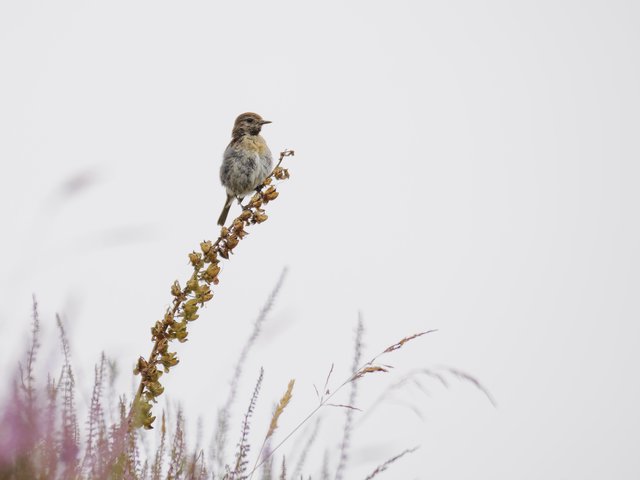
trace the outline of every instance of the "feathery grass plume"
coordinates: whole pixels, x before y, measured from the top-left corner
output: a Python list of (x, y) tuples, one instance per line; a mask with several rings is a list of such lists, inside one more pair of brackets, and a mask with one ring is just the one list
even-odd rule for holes
[[(427, 334), (437, 332), (437, 329), (430, 330), (418, 333), (405, 337), (399, 341), (391, 345), (368, 362), (365, 366), (372, 366), (379, 357), (384, 355), (395, 351), (401, 348), (408, 342)], [(376, 370), (371, 370), (371, 372), (380, 371), (388, 371), (383, 368), (380, 368)], [(365, 373), (370, 373), (369, 371)]]
[(270, 423), (269, 429), (267, 433), (266, 438), (267, 439), (271, 437), (275, 431), (278, 425), (278, 421), (282, 413), (289, 403), (292, 397), (292, 391), (295, 383), (295, 379), (290, 379), (287, 389), (283, 396), (280, 400), (278, 405), (275, 410)]
[[(335, 480), (342, 480), (347, 463), (353, 427), (353, 416), (354, 410), (351, 408), (347, 408), (345, 414), (345, 423), (343, 431), (343, 436), (340, 449), (340, 454), (336, 471)], [(360, 314), (356, 331), (353, 363), (351, 372), (356, 373), (361, 362), (362, 350), (362, 339), (364, 331), (362, 316)], [(351, 389), (348, 406), (355, 405), (357, 394), (357, 382), (351, 382)]]
[(393, 457), (389, 459), (382, 464), (377, 467), (374, 471), (365, 478), (365, 480), (370, 480), (376, 476), (380, 473), (384, 471), (393, 463), (401, 458), (407, 454), (415, 452), (419, 447), (415, 447), (411, 449), (408, 449)]
[(188, 336), (188, 323), (197, 319), (199, 309), (214, 297), (210, 285), (217, 285), (220, 271), (220, 259), (228, 259), (242, 239), (248, 234), (244, 227), (264, 222), (268, 218), (262, 206), (277, 198), (279, 194), (271, 183), (275, 180), (284, 180), (289, 178), (288, 170), (280, 166), (284, 158), (295, 154), (292, 150), (281, 151), (278, 163), (270, 175), (266, 178), (229, 228), (223, 226), (216, 242), (204, 241), (200, 244), (200, 252), (193, 251), (188, 257), (193, 268), (193, 272), (183, 288), (176, 280), (170, 290), (174, 298), (172, 307), (168, 308), (163, 318), (155, 323), (151, 330), (153, 346), (148, 358), (139, 357), (134, 373), (139, 374), (141, 378), (127, 417), (130, 430), (140, 428), (151, 429), (155, 418), (152, 413), (152, 405), (165, 389), (159, 380), (163, 372), (168, 373), (171, 368), (179, 363), (176, 352), (169, 351), (169, 345), (172, 341), (185, 342)]
[(434, 332), (438, 330), (432, 330), (428, 331), (419, 333), (406, 337), (402, 339), (398, 342), (390, 346), (386, 349), (385, 349), (383, 353), (388, 353), (397, 350), (402, 347), (405, 343), (428, 333)]
[(218, 410), (216, 429), (211, 455), (214, 458), (219, 470), (223, 468), (226, 456), (225, 449), (229, 424), (230, 410), (236, 399), (239, 382), (249, 353), (254, 344), (261, 332), (263, 324), (272, 308), (285, 280), (288, 270), (284, 267), (276, 283), (267, 300), (260, 311), (258, 316), (254, 322), (252, 331), (243, 347), (236, 363), (230, 384), (228, 395), (223, 407)]
[(268, 460), (268, 457), (261, 459), (265, 446), (274, 433), (278, 426), (278, 421), (282, 413), (289, 403), (292, 397), (292, 391), (295, 383), (295, 379), (291, 379), (289, 382), (286, 390), (275, 409), (271, 419), (268, 431), (263, 441), (255, 462), (254, 466), (249, 475), (250, 479), (258, 467)]
[(247, 478), (245, 474), (248, 462), (247, 458), (250, 446), (248, 442), (248, 438), (250, 430), (250, 420), (254, 412), (258, 396), (261, 388), (264, 375), (264, 370), (262, 367), (257, 381), (248, 407), (243, 420), (240, 440), (238, 444), (238, 450), (236, 454), (236, 462), (233, 471), (228, 474), (229, 480), (243, 479)]
[(358, 369), (350, 379), (346, 383), (357, 380), (370, 373), (383, 372), (387, 373), (392, 366), (386, 365), (383, 366), (374, 364), (378, 358), (388, 353), (396, 351), (410, 341), (430, 333), (436, 332), (438, 330), (428, 330), (430, 331), (421, 332), (404, 338), (390, 346), (367, 362), (365, 365)]

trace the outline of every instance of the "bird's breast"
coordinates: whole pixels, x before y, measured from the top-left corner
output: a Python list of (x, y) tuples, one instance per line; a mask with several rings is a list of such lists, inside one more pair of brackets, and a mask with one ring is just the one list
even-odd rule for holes
[(265, 141), (262, 137), (258, 135), (254, 136), (246, 135), (240, 139), (238, 146), (241, 150), (254, 152), (260, 156), (264, 156), (268, 152), (268, 148)]

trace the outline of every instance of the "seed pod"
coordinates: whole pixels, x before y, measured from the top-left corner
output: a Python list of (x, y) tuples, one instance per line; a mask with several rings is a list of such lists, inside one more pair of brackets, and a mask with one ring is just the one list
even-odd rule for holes
[(233, 234), (228, 237), (226, 241), (226, 245), (229, 250), (232, 250), (238, 245), (239, 241), (238, 237), (234, 234)]
[(255, 212), (253, 215), (252, 220), (253, 218), (254, 223), (261, 223), (267, 220), (268, 218), (269, 217), (265, 214), (260, 212)]
[(271, 186), (263, 193), (263, 198), (265, 202), (265, 203), (269, 201), (274, 200), (280, 194), (276, 191), (275, 187)]
[(197, 279), (192, 277), (187, 283), (186, 286), (189, 291), (195, 291), (198, 289), (199, 285)]
[(206, 270), (206, 274), (212, 279), (218, 275), (220, 271), (220, 267), (219, 266), (215, 264), (211, 264)]
[(195, 267), (200, 266), (202, 262), (202, 254), (194, 252), (193, 252), (189, 254), (189, 259), (191, 264)]

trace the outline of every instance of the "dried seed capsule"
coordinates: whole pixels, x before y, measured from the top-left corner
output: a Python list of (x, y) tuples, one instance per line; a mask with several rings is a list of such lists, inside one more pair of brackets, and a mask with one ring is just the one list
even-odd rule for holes
[(228, 237), (226, 241), (226, 245), (229, 250), (232, 250), (238, 245), (239, 241), (238, 237), (233, 234)]
[(268, 218), (269, 217), (265, 214), (260, 212), (255, 212), (253, 215), (252, 220), (253, 218), (254, 223), (261, 223), (267, 220)]
[(187, 289), (191, 291), (195, 291), (198, 289), (199, 285), (199, 284), (196, 278), (191, 278), (187, 283), (186, 285)]
[(189, 254), (189, 259), (191, 264), (195, 267), (200, 265), (202, 261), (202, 254), (194, 252), (193, 252)]
[(220, 271), (220, 267), (218, 265), (212, 264), (206, 269), (206, 274), (212, 279), (218, 275)]

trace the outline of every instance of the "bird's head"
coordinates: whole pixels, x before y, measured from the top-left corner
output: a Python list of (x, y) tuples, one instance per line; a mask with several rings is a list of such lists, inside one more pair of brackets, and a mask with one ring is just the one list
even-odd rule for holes
[(272, 122), (263, 119), (259, 114), (248, 112), (238, 116), (235, 121), (232, 134), (233, 138), (237, 138), (247, 134), (252, 135), (258, 135), (260, 132), (263, 125)]

